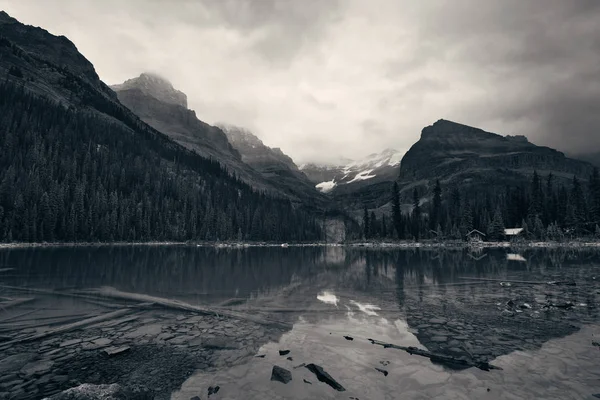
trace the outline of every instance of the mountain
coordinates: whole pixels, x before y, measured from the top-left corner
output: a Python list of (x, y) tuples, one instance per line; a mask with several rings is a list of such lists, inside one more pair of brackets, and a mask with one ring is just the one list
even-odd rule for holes
[(173, 88), (172, 84), (166, 79), (156, 75), (143, 72), (139, 77), (130, 79), (123, 83), (110, 86), (117, 94), (119, 101), (127, 107), (146, 123), (167, 135), (178, 143), (204, 157), (213, 159), (218, 161), (243, 181), (260, 190), (264, 190), (282, 196), (289, 196), (263, 178), (258, 172), (242, 161), (242, 155), (230, 144), (226, 135), (220, 128), (210, 125), (197, 118), (195, 111), (187, 109), (187, 96), (182, 92)]
[(402, 153), (392, 149), (387, 149), (380, 153), (372, 154), (361, 160), (351, 161), (341, 165), (322, 165), (311, 163), (302, 165), (301, 169), (319, 190), (332, 196), (338, 205), (354, 210), (361, 209), (366, 205), (371, 208), (376, 208), (388, 202), (393, 182), (398, 177)]
[[(212, 151), (230, 152), (232, 158), (242, 158), (229, 144), (223, 132), (200, 123), (191, 112), (183, 110), (182, 97), (165, 96), (176, 103), (158, 100), (147, 108), (160, 108), (164, 104), (177, 108), (163, 110), (167, 115), (172, 111), (175, 125), (187, 114), (189, 126), (202, 127), (216, 140), (205, 153), (190, 150), (143, 121), (120, 102), (116, 94), (100, 80), (92, 65), (67, 38), (55, 36), (40, 28), (24, 25), (4, 12), (0, 12), (0, 169), (0, 241), (40, 242), (71, 241), (163, 241), (247, 239), (254, 240), (315, 240), (321, 237), (322, 229), (313, 216), (292, 205), (290, 201), (259, 192), (231, 174), (229, 169), (207, 155)], [(145, 96), (142, 88), (133, 95)]]
[(246, 129), (227, 124), (218, 124), (218, 126), (226, 135), (230, 143), (241, 155), (242, 161), (250, 166), (255, 170), (261, 173), (266, 180), (276, 187), (293, 197), (320, 204), (324, 203), (325, 199), (315, 188), (315, 186), (297, 166), (291, 158), (282, 152), (280, 148), (271, 148), (267, 146), (253, 133)]
[(468, 190), (490, 192), (494, 189), (503, 190), (508, 186), (517, 186), (529, 181), (534, 171), (544, 176), (552, 173), (559, 183), (568, 183), (575, 175), (585, 180), (591, 175), (593, 168), (589, 163), (569, 158), (559, 151), (530, 143), (525, 136), (503, 136), (485, 131), (481, 129), (441, 119), (422, 130), (421, 137), (409, 150), (402, 159), (399, 177), (400, 191), (406, 191), (415, 187), (430, 187), (438, 178), (447, 188), (458, 187), (463, 191)]
[(148, 73), (142, 73), (139, 77), (130, 79), (121, 84), (113, 85), (111, 87), (116, 93), (128, 90), (138, 90), (145, 95), (151, 96), (164, 103), (178, 105), (187, 109), (187, 95), (179, 90), (176, 90), (170, 82), (164, 78), (156, 74)]

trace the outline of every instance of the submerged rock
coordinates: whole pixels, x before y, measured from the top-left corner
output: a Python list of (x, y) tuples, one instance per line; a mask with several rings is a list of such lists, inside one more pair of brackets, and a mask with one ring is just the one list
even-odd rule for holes
[(216, 385), (217, 386), (210, 386), (208, 389), (208, 395), (209, 397), (214, 394), (215, 394), (220, 390), (220, 386)]
[(327, 384), (333, 388), (338, 391), (345, 391), (345, 388), (334, 379), (326, 372), (324, 370), (321, 366), (312, 363), (307, 365), (305, 367), (315, 374), (318, 380)]
[(124, 346), (120, 347), (112, 347), (106, 348), (103, 350), (103, 354), (109, 357), (113, 357), (130, 351), (130, 347), (128, 346)]
[(153, 394), (148, 390), (144, 388), (137, 388), (135, 389), (125, 388), (118, 384), (102, 385), (83, 384), (76, 387), (68, 389), (51, 397), (50, 400), (150, 400), (154, 398)]
[(275, 365), (272, 370), (271, 381), (278, 381), (283, 383), (286, 384), (292, 380), (292, 375), (290, 371), (284, 368)]
[(383, 369), (377, 368), (378, 367), (374, 368), (379, 372), (380, 372), (385, 376), (389, 375), (388, 374), (388, 371)]

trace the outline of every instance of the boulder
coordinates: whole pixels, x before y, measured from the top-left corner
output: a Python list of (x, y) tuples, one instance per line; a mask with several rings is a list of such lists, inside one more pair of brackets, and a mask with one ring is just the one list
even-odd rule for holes
[(271, 381), (278, 381), (282, 383), (286, 384), (292, 380), (292, 375), (290, 371), (284, 368), (275, 365), (272, 370)]
[(333, 388), (338, 391), (345, 391), (345, 388), (334, 379), (326, 372), (324, 370), (321, 366), (312, 363), (307, 365), (305, 367), (315, 374), (318, 380), (327, 384)]

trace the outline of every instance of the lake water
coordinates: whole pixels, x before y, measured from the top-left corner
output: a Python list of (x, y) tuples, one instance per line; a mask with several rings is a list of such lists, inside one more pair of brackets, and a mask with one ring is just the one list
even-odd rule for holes
[[(600, 254), (592, 250), (506, 250), (370, 249), (341, 247), (227, 248), (172, 246), (105, 246), (95, 247), (16, 249), (0, 249), (0, 302), (6, 306), (0, 312), (0, 376), (0, 392), (18, 398), (40, 398), (82, 383), (102, 384), (115, 382), (150, 387), (156, 398), (189, 399), (198, 396), (203, 399), (218, 386), (211, 399), (331, 398), (336, 399), (468, 399), (472, 398), (509, 399), (531, 398), (588, 399), (600, 392), (599, 341)], [(466, 361), (471, 365), (489, 363), (502, 369), (488, 371), (444, 363), (433, 363), (429, 358), (373, 344), (368, 339), (425, 350), (429, 353)], [(73, 322), (116, 312), (119, 316), (35, 340), (29, 338)], [(303, 365), (313, 363), (323, 367), (346, 391), (336, 391)], [(293, 379), (287, 384), (270, 380), (274, 364), (290, 371)], [(103, 349), (125, 347), (129, 350), (114, 356), (102, 355)], [(192, 307), (209, 307), (216, 315), (199, 314)], [(191, 306), (190, 311), (172, 306)], [(6, 305), (26, 299), (22, 304)]]

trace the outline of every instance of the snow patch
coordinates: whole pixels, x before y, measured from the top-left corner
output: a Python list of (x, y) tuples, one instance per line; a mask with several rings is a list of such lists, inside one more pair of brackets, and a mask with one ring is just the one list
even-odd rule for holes
[(325, 193), (329, 192), (334, 189), (337, 185), (334, 180), (330, 180), (332, 181), (328, 181), (322, 182), (320, 183), (315, 186), (317, 189), (323, 193)]
[(402, 157), (403, 159), (403, 154), (398, 152), (395, 152), (390, 158), (388, 164), (390, 166), (395, 166), (401, 163)]
[(356, 181), (360, 181), (370, 179), (376, 177), (376, 175), (370, 175), (373, 170), (372, 169), (370, 170), (363, 171), (359, 173), (351, 180), (345, 183), (348, 184), (352, 183)]

